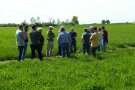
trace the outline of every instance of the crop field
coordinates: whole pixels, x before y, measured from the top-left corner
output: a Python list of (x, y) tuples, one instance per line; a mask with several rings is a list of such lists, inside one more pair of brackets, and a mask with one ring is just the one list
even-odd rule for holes
[[(78, 25), (74, 26), (74, 28), (77, 33), (77, 52), (76, 54), (72, 54), (70, 58), (61, 58), (57, 57), (56, 58), (58, 49), (57, 48), (57, 42), (55, 39), (54, 45), (53, 56), (49, 58), (45, 57), (43, 61), (39, 61), (38, 59), (34, 59), (34, 60), (29, 59), (30, 53), (30, 47), (28, 46), (27, 56), (26, 60), (25, 60), (21, 62), (17, 62), (17, 55), (18, 53), (15, 38), (15, 32), (17, 29), (17, 27), (0, 27), (0, 90), (135, 90), (135, 24), (111, 24), (109, 25), (105, 25), (109, 35), (109, 42), (107, 46), (107, 51), (105, 52), (97, 52), (98, 57), (96, 58), (92, 58), (91, 55), (84, 55), (80, 52), (82, 52), (82, 47), (81, 36), (83, 32), (83, 29), (87, 28), (92, 25)], [(43, 33), (45, 40), (43, 51), (43, 55), (45, 56), (45, 52), (47, 43), (46, 37), (46, 33), (48, 29), (47, 27), (43, 27)], [(54, 27), (55, 36), (57, 37), (54, 38), (57, 39), (58, 32), (59, 28), (59, 26)], [(70, 31), (71, 26), (65, 26), (67, 31)], [(29, 27), (29, 32), (31, 31), (31, 27)], [(94, 25), (98, 27), (102, 25)]]

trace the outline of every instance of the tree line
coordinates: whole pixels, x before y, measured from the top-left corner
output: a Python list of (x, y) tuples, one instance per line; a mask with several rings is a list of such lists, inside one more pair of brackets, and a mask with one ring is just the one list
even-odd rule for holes
[[(37, 24), (35, 25), (43, 27), (41, 26), (52, 26), (65, 25), (79, 25), (79, 23), (78, 16), (74, 16), (70, 19), (72, 20), (66, 19), (65, 21), (61, 21), (59, 18), (56, 20), (52, 18), (48, 18), (50, 19), (46, 22), (41, 22), (40, 17), (35, 18), (33, 17), (30, 18), (30, 24)], [(20, 24), (11, 23), (6, 23), (8, 24), (0, 24), (0, 27), (16, 27)], [(101, 24), (110, 24), (110, 20), (101, 20)], [(29, 23), (25, 22), (27, 21), (25, 19), (21, 24), (23, 24), (25, 27), (25, 25), (29, 25)]]

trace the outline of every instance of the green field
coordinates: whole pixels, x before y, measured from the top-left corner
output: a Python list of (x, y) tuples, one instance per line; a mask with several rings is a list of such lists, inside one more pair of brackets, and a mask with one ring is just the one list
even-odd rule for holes
[[(109, 43), (107, 46), (107, 52), (97, 52), (98, 56), (97, 58), (92, 58), (91, 56), (87, 55), (82, 55), (82, 45), (81, 38), (80, 40), (84, 28), (87, 28), (91, 25), (82, 25), (74, 26), (75, 30), (76, 31), (78, 35), (77, 40), (77, 54), (73, 55), (69, 58), (64, 59), (56, 57), (57, 51), (57, 43), (55, 39), (54, 50), (54, 55), (50, 58), (46, 58), (46, 56), (42, 62), (36, 59), (32, 60), (29, 59), (30, 53), (30, 47), (28, 47), (27, 57), (28, 57), (25, 61), (21, 62), (17, 62), (17, 53), (18, 53), (16, 44), (15, 39), (15, 32), (17, 28), (18, 27), (0, 27), (0, 61), (1, 59), (0, 66), (0, 90), (134, 90), (135, 88), (135, 53), (135, 29), (135, 24), (112, 24), (110, 25), (106, 25), (109, 35)], [(46, 38), (46, 33), (48, 29), (47, 27), (43, 27), (43, 34)], [(59, 26), (58, 26), (54, 28), (54, 31), (57, 37)], [(48, 40), (45, 40), (45, 45), (43, 50), (43, 54), (45, 57), (45, 53), (47, 41)], [(66, 26), (66, 30), (69, 31), (72, 26)], [(102, 26), (100, 25), (94, 25), (97, 26)], [(31, 28), (28, 30), (31, 31)]]

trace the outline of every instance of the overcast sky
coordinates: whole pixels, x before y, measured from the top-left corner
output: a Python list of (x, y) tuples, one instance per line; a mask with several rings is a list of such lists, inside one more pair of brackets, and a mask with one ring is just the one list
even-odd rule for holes
[(108, 19), (112, 22), (134, 22), (135, 20), (135, 0), (0, 0), (0, 23), (20, 23), (25, 20), (28, 22), (30, 22), (30, 18), (33, 17), (35, 18), (39, 16), (41, 20), (42, 23), (42, 21), (44, 22), (48, 21), (50, 17), (51, 17), (57, 20), (58, 18), (62, 21), (64, 21), (68, 18), (70, 21), (73, 15), (74, 16), (78, 16), (78, 18), (81, 24), (88, 23), (99, 23), (104, 19)]

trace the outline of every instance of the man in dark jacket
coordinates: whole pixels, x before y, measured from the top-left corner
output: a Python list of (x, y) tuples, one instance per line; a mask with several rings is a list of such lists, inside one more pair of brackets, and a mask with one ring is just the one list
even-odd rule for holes
[(102, 31), (103, 35), (102, 34), (103, 40), (103, 51), (106, 51), (106, 45), (108, 42), (108, 33), (104, 26), (101, 26)]
[(35, 58), (35, 49), (38, 53), (38, 57), (41, 61), (43, 58), (41, 51), (41, 41), (40, 43), (41, 36), (41, 32), (40, 34), (37, 30), (36, 32), (36, 25), (32, 25), (32, 30), (29, 35), (30, 35), (31, 43), (30, 45), (31, 49), (31, 58)]
[[(74, 30), (73, 27), (70, 32), (70, 35), (72, 40), (70, 48), (71, 53), (74, 53), (72, 52), (76, 53), (76, 40), (77, 34)], [(73, 50), (74, 50), (74, 51), (73, 52)]]
[(90, 53), (90, 34), (88, 33), (88, 29), (84, 29), (84, 33), (83, 33), (81, 38), (83, 43), (83, 54), (87, 53), (86, 52), (86, 50), (89, 55)]

